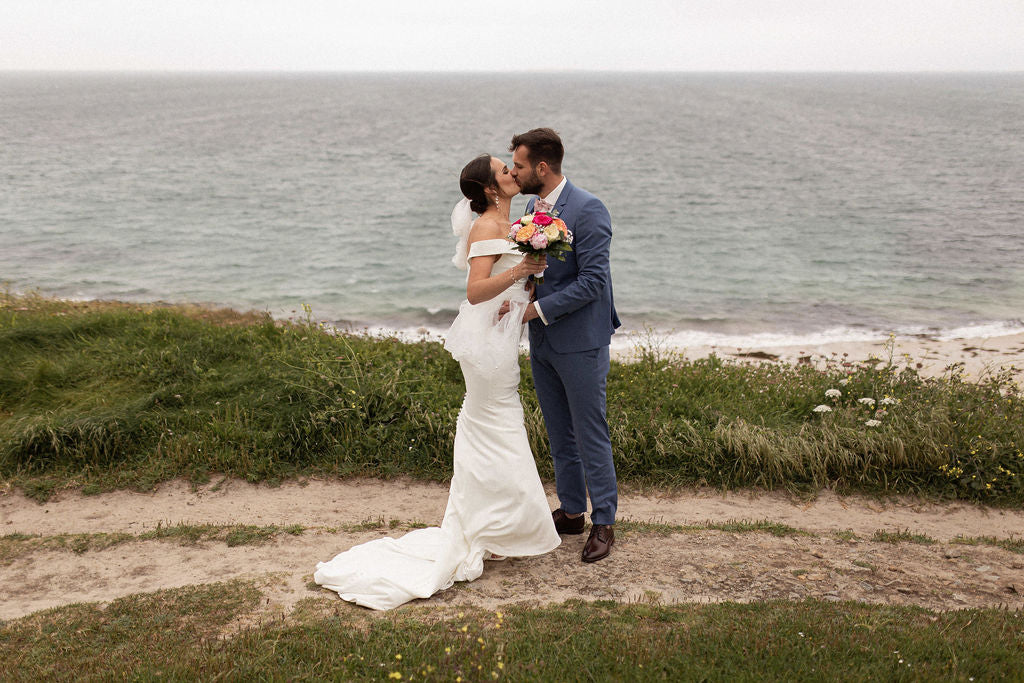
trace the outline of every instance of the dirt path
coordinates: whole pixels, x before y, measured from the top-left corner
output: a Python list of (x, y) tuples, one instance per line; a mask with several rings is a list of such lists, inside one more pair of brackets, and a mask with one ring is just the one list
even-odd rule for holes
[[(935, 609), (1007, 605), (1024, 609), (1024, 556), (996, 546), (950, 544), (957, 536), (1019, 539), (1024, 530), (1024, 511), (991, 510), (964, 504), (938, 505), (906, 500), (888, 503), (825, 493), (813, 502), (794, 501), (781, 494), (721, 493), (701, 489), (674, 495), (622, 492), (619, 519), (676, 525), (769, 520), (811, 533), (779, 537), (766, 532), (687, 531), (666, 534), (654, 529), (621, 529), (612, 557), (592, 566), (578, 561), (585, 536), (564, 537), (562, 546), (546, 556), (489, 563), (481, 579), (459, 585), (421, 604), (471, 604), (489, 607), (511, 602), (552, 603), (571, 598), (674, 602), (816, 598), (919, 605)], [(300, 525), (308, 530), (300, 536), (280, 535), (265, 545), (230, 547), (220, 540), (188, 545), (166, 540), (132, 541), (98, 551), (36, 550), (0, 560), (0, 619), (15, 618), (43, 608), (83, 601), (104, 601), (132, 593), (238, 578), (255, 578), (264, 583), (270, 609), (286, 611), (304, 597), (336, 600), (333, 594), (308, 586), (315, 563), (358, 543), (395, 531), (379, 530), (331, 531), (370, 520), (439, 523), (448, 494), (445, 486), (406, 481), (362, 481), (290, 483), (273, 489), (232, 480), (197, 490), (177, 481), (148, 494), (118, 492), (94, 496), (66, 494), (42, 506), (16, 493), (0, 494), (0, 534), (142, 533), (162, 524)], [(879, 542), (870, 539), (878, 531), (921, 533), (939, 542), (932, 544)]]

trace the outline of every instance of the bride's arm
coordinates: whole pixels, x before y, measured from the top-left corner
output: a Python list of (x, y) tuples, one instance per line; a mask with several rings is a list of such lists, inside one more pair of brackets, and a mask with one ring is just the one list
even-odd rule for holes
[[(512, 268), (496, 275), (492, 275), (493, 267), (501, 255), (480, 255), (469, 259), (469, 273), (467, 283), (467, 299), (472, 304), (478, 304), (498, 296), (517, 280), (542, 271), (544, 260), (536, 261), (530, 257), (526, 257), (518, 264)], [(469, 236), (469, 248), (471, 253), (473, 243), (484, 240), (505, 238), (505, 231), (499, 224), (486, 219), (476, 221)]]
[(476, 256), (470, 260), (470, 265), (467, 286), (467, 298), (470, 303), (475, 305), (491, 299), (502, 293), (516, 281), (529, 275), (542, 272), (545, 266), (545, 259), (536, 260), (530, 256), (525, 256), (521, 262), (511, 268), (496, 275), (491, 274), (494, 265), (500, 257), (499, 255)]

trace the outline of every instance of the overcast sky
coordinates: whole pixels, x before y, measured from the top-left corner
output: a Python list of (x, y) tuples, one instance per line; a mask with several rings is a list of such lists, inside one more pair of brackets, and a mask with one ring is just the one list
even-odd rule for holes
[(504, 2), (443, 0), (0, 0), (0, 70), (204, 70), (312, 71), (379, 70), (449, 71), (592, 70), (758, 71), (1024, 71), (1024, 0), (525, 0)]

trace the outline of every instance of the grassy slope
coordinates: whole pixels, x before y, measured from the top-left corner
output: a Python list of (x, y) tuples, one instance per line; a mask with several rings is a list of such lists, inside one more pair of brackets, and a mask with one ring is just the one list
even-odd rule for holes
[[(280, 325), (263, 316), (194, 308), (71, 303), (34, 297), (0, 296), (0, 478), (43, 498), (58, 486), (83, 485), (87, 491), (126, 486), (143, 488), (179, 475), (201, 480), (213, 472), (270, 482), (300, 475), (404, 475), (441, 481), (451, 476), (450, 449), (463, 390), (459, 369), (437, 341), (404, 344), (396, 340), (327, 335), (314, 325)], [(835, 367), (824, 373), (804, 367), (739, 365), (714, 358), (690, 361), (650, 346), (636, 364), (613, 364), (608, 383), (609, 421), (621, 481), (667, 487), (696, 484), (813, 490), (825, 486), (874, 493), (915, 493), (1014, 506), (1024, 505), (1024, 402), (1007, 377), (994, 376), (980, 383), (963, 382), (955, 371), (940, 380), (925, 380), (911, 371), (896, 373), (884, 362)], [(527, 362), (524, 358), (522, 390), (528, 429), (543, 478), (552, 477), (542, 420), (532, 390)], [(881, 415), (856, 401), (860, 397), (898, 400)], [(841, 399), (826, 399), (829, 388), (842, 389)], [(812, 412), (818, 404), (830, 404), (831, 413)], [(882, 421), (878, 428), (863, 424), (871, 417)]]

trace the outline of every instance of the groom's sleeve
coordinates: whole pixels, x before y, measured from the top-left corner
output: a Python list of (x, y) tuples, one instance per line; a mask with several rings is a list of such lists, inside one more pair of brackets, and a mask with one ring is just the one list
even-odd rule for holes
[(612, 233), (610, 215), (603, 203), (595, 197), (587, 202), (580, 213), (576, 222), (573, 245), (578, 271), (576, 280), (565, 288), (538, 300), (538, 309), (542, 306), (548, 324), (552, 324), (601, 297), (610, 280), (609, 256)]

